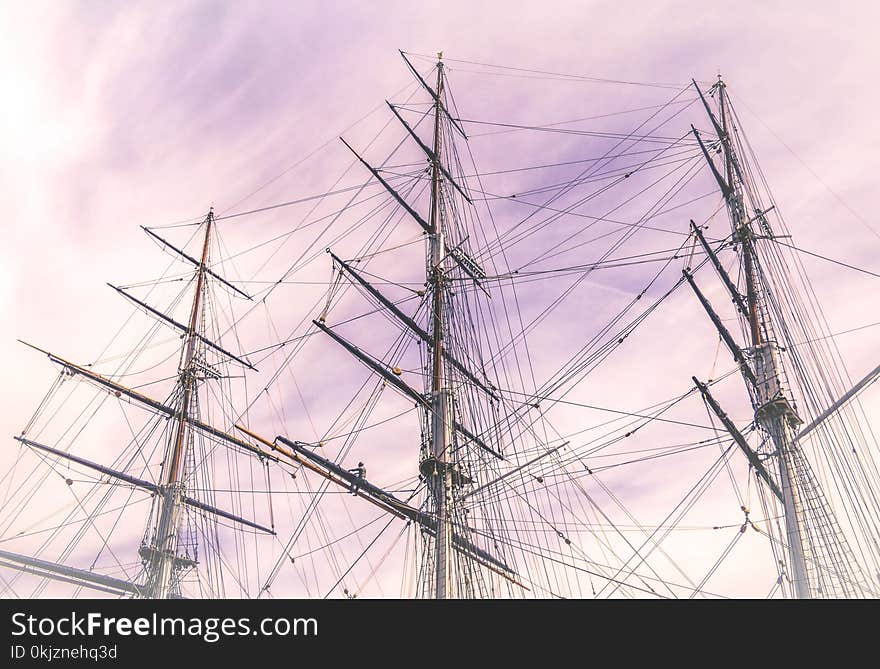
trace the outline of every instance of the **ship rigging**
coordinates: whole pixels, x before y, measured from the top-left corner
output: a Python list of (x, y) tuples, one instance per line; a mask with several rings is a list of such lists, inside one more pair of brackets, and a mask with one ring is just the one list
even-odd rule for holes
[[(121, 597), (383, 596), (393, 582), (401, 595), (427, 598), (756, 596), (754, 591), (719, 593), (715, 584), (743, 584), (754, 569), (769, 579), (767, 596), (855, 598), (880, 595), (880, 474), (875, 463), (877, 444), (858, 396), (880, 376), (880, 365), (852, 384), (800, 259), (800, 253), (745, 136), (725, 81), (641, 84), (604, 81), (633, 92), (634, 106), (560, 122), (524, 123), (461, 112), (448, 70), (475, 64), (400, 52), (413, 82), (381, 111), (386, 115), (376, 135), (340, 139), (349, 162), (341, 178), (321, 193), (143, 230), (170, 262), (159, 280), (111, 287), (133, 310), (124, 328), (141, 331), (84, 365), (31, 343), (59, 372), (15, 442), (18, 454), (0, 481), (0, 590), (5, 596), (100, 593)], [(652, 328), (693, 328), (718, 348), (711, 365), (667, 349), (657, 351), (658, 370), (627, 364), (628, 346), (656, 343)], [(520, 146), (541, 160), (479, 169), (479, 150), (487, 141), (524, 136)], [(237, 234), (225, 226), (292, 209), (296, 223)], [(690, 517), (699, 529), (729, 536), (697, 556), (681, 538)], [(737, 523), (707, 526), (698, 504), (710, 498), (742, 512)], [(632, 406), (601, 406), (594, 389), (615, 379), (630, 385)], [(634, 511), (645, 480), (659, 480), (676, 489)], [(733, 363), (719, 369), (722, 346)], [(240, 245), (230, 253), (226, 233)]]

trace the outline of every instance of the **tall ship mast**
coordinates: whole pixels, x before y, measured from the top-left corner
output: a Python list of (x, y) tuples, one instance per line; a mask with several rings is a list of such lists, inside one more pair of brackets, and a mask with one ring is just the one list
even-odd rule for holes
[[(111, 489), (117, 486), (149, 495), (150, 506), (147, 522), (137, 553), (141, 564), (111, 576), (67, 564), (8, 551), (0, 552), (3, 564), (22, 573), (71, 584), (79, 588), (113, 594), (162, 599), (180, 597), (184, 583), (191, 580), (200, 596), (217, 596), (223, 594), (219, 554), (209, 555), (213, 543), (215, 550), (224, 523), (269, 535), (275, 534), (271, 528), (214, 505), (201, 486), (210, 485), (210, 472), (203, 467), (206, 454), (221, 444), (248, 453), (264, 462), (267, 456), (249, 444), (204, 420), (200, 397), (204, 382), (223, 382), (225, 374), (220, 370), (230, 365), (254, 370), (251, 364), (206, 336), (210, 282), (216, 281), (245, 299), (250, 297), (211, 269), (210, 257), (214, 216), (212, 209), (197, 227), (203, 231), (200, 256), (194, 258), (149, 230), (147, 234), (193, 268), (189, 317), (183, 323), (119, 287), (109, 286), (161, 324), (179, 333), (180, 348), (177, 371), (169, 396), (157, 399), (124, 384), (117, 377), (125, 374), (106, 376), (27, 343), (29, 347), (43, 353), (61, 370), (47, 400), (68, 380), (80, 381), (99, 390), (103, 400), (107, 395), (151, 413), (153, 418), (132, 436), (135, 452), (109, 466), (38, 441), (27, 428), (15, 439), (40, 457), (87, 472)], [(141, 472), (149, 469), (141, 438), (154, 439), (154, 448), (162, 454), (158, 471), (152, 480), (144, 478)], [(30, 500), (46, 483), (38, 480), (26, 497)], [(89, 521), (109, 545), (110, 536), (97, 529), (96, 520)], [(96, 509), (104, 508), (109, 492), (96, 502)], [(63, 484), (72, 488), (76, 481), (65, 476)]]
[[(738, 289), (697, 225), (692, 225), (694, 233), (725, 286), (740, 316), (743, 330), (747, 333), (747, 346), (739, 346), (686, 269), (684, 275), (740, 367), (755, 411), (754, 425), (761, 431), (762, 445), (754, 451), (715, 400), (706, 385), (694, 379), (703, 397), (751, 462), (757, 474), (782, 506), (787, 573), (794, 597), (806, 599), (821, 595), (854, 598), (872, 591), (839, 524), (834, 508), (829, 504), (800, 442), (850, 398), (844, 395), (807, 426), (799, 416), (783, 362), (785, 349), (778, 331), (790, 332), (781, 310), (770, 307), (781, 303), (778, 294), (792, 291), (783, 278), (776, 286), (769, 286), (771, 257), (759, 247), (777, 240), (766, 213), (770, 207), (761, 201), (758, 189), (745, 177), (754, 170), (738, 156), (730, 120), (733, 115), (725, 91), (725, 83), (720, 79), (709, 91), (716, 96), (721, 121), (715, 116), (698, 85), (694, 82), (715, 133), (715, 145), (722, 158), (722, 169), (716, 166), (698, 130), (692, 129), (726, 203), (732, 231), (731, 242), (736, 245), (744, 291)], [(877, 375), (876, 369), (861, 383), (867, 383)], [(767, 466), (776, 470), (776, 477), (771, 476)]]
[[(59, 372), (14, 443), (18, 447), (0, 483), (0, 588), (4, 596), (227, 597), (611, 598), (876, 597), (880, 592), (880, 509), (877, 446), (859, 396), (880, 376), (880, 367), (851, 380), (785, 223), (743, 131), (725, 81), (645, 84), (558, 75), (401, 52), (410, 84), (383, 107), (374, 132), (354, 126), (332, 150), (348, 162), (340, 178), (322, 191), (143, 229), (170, 264), (158, 279), (111, 288), (132, 310), (113, 342), (88, 365), (30, 342)], [(620, 90), (620, 106), (547, 123), (497, 118), (500, 74), (536, 80), (552, 106), (551, 87), (574, 80)], [(460, 110), (452, 87), (471, 67), (476, 103)], [(675, 346), (675, 329), (706, 339), (699, 355)], [(623, 385), (628, 406), (615, 405), (604, 396)]]

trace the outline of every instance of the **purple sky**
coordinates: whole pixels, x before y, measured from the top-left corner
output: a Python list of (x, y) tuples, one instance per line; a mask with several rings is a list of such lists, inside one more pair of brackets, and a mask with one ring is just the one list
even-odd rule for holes
[[(875, 170), (878, 51), (873, 39), (879, 11), (871, 2), (832, 8), (822, 3), (713, 3), (504, 2), (262, 3), (247, 9), (240, 3), (6, 3), (0, 10), (0, 76), (4, 146), (0, 159), (0, 193), (5, 233), (0, 255), (0, 349), (5, 369), (0, 434), (17, 435), (54, 376), (46, 360), (15, 342), (19, 336), (76, 361), (92, 361), (131, 310), (103, 282), (131, 283), (155, 276), (168, 263), (138, 228), (198, 217), (212, 204), (220, 213), (310, 195), (330, 186), (349, 163), (334, 139), (342, 133), (361, 148), (389, 113), (381, 109), (351, 131), (347, 128), (412, 82), (397, 49), (453, 58), (595, 77), (679, 84), (724, 73), (745, 128), (798, 245), (879, 273), (878, 230), (871, 185)], [(688, 295), (657, 315), (657, 339), (634, 343), (623, 366), (602, 368), (580, 399), (613, 407), (638, 408), (687, 389), (690, 374), (710, 376), (715, 342), (707, 323), (681, 330), (681, 319), (701, 316)], [(468, 75), (468, 66), (451, 64), (450, 76), (460, 108), (479, 114), (489, 108), (495, 120), (542, 123), (621, 106), (618, 89), (596, 84), (544, 85), (556, 98), (531, 99), (521, 81), (496, 83)], [(809, 258), (804, 260), (834, 333), (875, 322), (880, 304), (875, 279)], [(870, 328), (837, 338), (853, 378), (876, 366), (877, 330)], [(310, 382), (327, 368), (320, 349), (313, 351), (295, 369), (317, 425), (335, 413)], [(665, 471), (653, 478), (618, 482), (636, 510), (672, 503), (680, 490), (664, 492)], [(229, 246), (291, 228), (306, 209), (298, 209), (227, 230)], [(592, 330), (591, 310), (612, 309), (618, 276), (581, 299), (588, 308), (570, 310), (566, 326), (573, 332)], [(761, 596), (771, 583), (768, 571), (750, 580), (733, 570), (718, 575), (717, 588)], [(684, 562), (711, 563), (717, 543), (673, 543)], [(475, 158), (482, 168), (502, 166), (508, 157), (484, 141), (474, 142)], [(721, 501), (708, 516), (720, 523), (742, 520), (735, 504)], [(644, 365), (652, 370), (649, 379), (674, 379), (632, 388), (632, 372)], [(529, 342), (537, 348), (553, 348), (559, 324)], [(564, 425), (587, 427), (601, 415), (562, 417)], [(874, 388), (864, 394), (865, 407), (876, 416), (880, 397)], [(325, 281), (330, 267), (319, 262), (306, 276)], [(743, 555), (758, 555), (767, 547), (751, 537)], [(394, 482), (412, 473), (403, 451)], [(283, 172), (283, 177), (247, 200), (248, 194)], [(502, 90), (494, 109), (485, 87)], [(19, 447), (8, 439), (0, 463)], [(395, 398), (387, 414), (407, 406)], [(298, 236), (283, 252), (298, 253)], [(364, 180), (358, 170), (343, 183)], [(318, 148), (308, 162), (286, 171)], [(263, 330), (251, 341), (266, 342)]]

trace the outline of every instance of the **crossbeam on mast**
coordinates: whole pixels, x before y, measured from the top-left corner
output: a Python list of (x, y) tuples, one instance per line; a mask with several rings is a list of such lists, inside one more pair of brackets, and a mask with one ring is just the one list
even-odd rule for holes
[[(130, 398), (169, 417), (179, 417), (179, 412), (161, 402), (69, 361), (27, 342), (18, 340), (23, 344), (45, 355), (53, 362), (60, 365), (71, 372), (85, 377), (107, 388)], [(247, 442), (190, 416), (187, 419), (187, 423), (195, 428), (212, 435), (228, 443), (250, 452), (262, 458), (277, 461), (276, 457), (257, 448)]]
[[(15, 436), (14, 439), (27, 446), (68, 460), (148, 491), (154, 494), (162, 492), (160, 486), (153, 483), (86, 459), (20, 436)], [(184, 496), (180, 499), (184, 504), (201, 510), (253, 528), (269, 534), (276, 535), (275, 531), (239, 516), (202, 502), (192, 497)]]
[(724, 196), (728, 201), (731, 197), (733, 192), (731, 187), (720, 173), (711, 158), (703, 141), (695, 127), (691, 125), (692, 132), (695, 137), (714, 176)]
[[(182, 257), (197, 267), (201, 265), (200, 261), (186, 253), (155, 233), (144, 225), (140, 227), (149, 235), (171, 250), (175, 252)], [(204, 272), (222, 283), (232, 290), (248, 300), (252, 300), (252, 297), (219, 275), (209, 268), (205, 267)]]
[(135, 584), (128, 581), (57, 563), (3, 550), (0, 550), (0, 566), (15, 569), (19, 571), (55, 580), (71, 583), (92, 589), (119, 595), (129, 595), (142, 596), (146, 594), (144, 586)]
[[(431, 410), (433, 405), (420, 393), (387, 370), (359, 348), (345, 339), (321, 322), (313, 320), (313, 324), (323, 331), (372, 370), (381, 376), (390, 384), (421, 405)], [(490, 447), (481, 439), (457, 421), (454, 421), (454, 428), (475, 445), (502, 460), (506, 459), (502, 455)]]
[(435, 164), (446, 180), (448, 180), (465, 199), (469, 203), (473, 203), (468, 194), (460, 187), (452, 176), (442, 164), (434, 151), (424, 143), (418, 135), (408, 123), (403, 118), (394, 106), (390, 102), (386, 101), (386, 103), (397, 118), (411, 136), (425, 153), (431, 162)]
[(21, 436), (14, 436), (15, 440), (27, 446), (68, 460), (130, 484), (154, 493), (158, 490), (158, 485), (89, 460), (63, 451)]
[[(384, 306), (422, 340), (430, 346), (434, 344), (429, 334), (415, 322), (412, 318), (408, 316), (348, 264), (328, 250), (331, 256), (341, 268), (359, 283)], [(494, 399), (498, 399), (497, 394), (476, 377), (464, 364), (460, 362), (445, 349), (442, 356), (469, 380)]]
[(181, 499), (185, 505), (196, 508), (209, 514), (215, 515), (252, 528), (267, 534), (276, 535), (275, 530), (264, 526), (236, 515), (232, 513), (207, 504), (191, 497), (185, 496)]
[(709, 245), (699, 226), (697, 226), (693, 220), (690, 221), (692, 230), (721, 278), (732, 298), (742, 314), (747, 314), (748, 310), (742, 295), (736, 287), (729, 275), (723, 267), (717, 254)]
[[(121, 288), (108, 283), (107, 285), (132, 302), (143, 308), (153, 315), (184, 332), (188, 332), (188, 327), (157, 309), (136, 298)], [(253, 371), (258, 371), (254, 366), (245, 360), (233, 354), (197, 332), (191, 334), (208, 346)]]
[[(726, 129), (726, 122), (719, 124), (706, 99), (702, 91), (696, 81), (692, 78), (692, 82), (712, 123), (718, 137), (724, 144), (729, 145), (730, 138)], [(737, 160), (730, 154), (729, 165), (738, 178), (740, 182), (745, 182)], [(723, 96), (724, 83), (719, 81), (712, 87), (720, 86), (721, 95)], [(722, 105), (722, 114), (723, 116), (724, 110)], [(730, 170), (728, 170), (728, 175), (730, 176)]]
[(411, 317), (407, 315), (393, 302), (384, 295), (357, 272), (347, 263), (341, 259), (328, 249), (330, 256), (341, 268), (361, 285), (374, 297), (422, 340), (426, 341), (430, 340), (429, 334), (414, 321)]
[(379, 182), (426, 232), (430, 234), (432, 232), (429, 223), (417, 212), (411, 207), (408, 203), (381, 175), (378, 170), (374, 168), (351, 147), (344, 138), (339, 137), (342, 142), (354, 155), (372, 174)]
[(782, 492), (772, 478), (757, 454), (749, 445), (746, 439), (736, 427), (711, 394), (707, 386), (699, 381), (695, 376), (692, 379), (708, 404), (745, 455), (756, 472), (765, 482), (773, 493), (780, 501), (784, 501)]
[[(355, 488), (355, 492), (363, 492), (363, 497), (370, 497), (383, 503), (392, 511), (401, 516), (418, 524), (432, 532), (436, 532), (437, 526), (436, 518), (411, 506), (375, 485), (354, 475), (335, 463), (305, 448), (305, 444), (289, 440), (279, 435), (276, 439), (294, 451), (299, 458), (306, 458), (316, 463), (342, 480), (342, 485)], [(495, 566), (509, 574), (514, 573), (506, 564), (459, 535), (453, 533), (452, 543), (459, 549)]]
[[(700, 98), (707, 114), (714, 128), (719, 139), (725, 139), (727, 134), (718, 122), (696, 80), (692, 78), (692, 83)], [(718, 84), (714, 84), (713, 88), (717, 85)]]
[[(409, 204), (381, 175), (378, 170), (373, 167), (350, 146), (344, 139), (340, 137), (341, 141), (395, 199), (423, 229), (427, 234), (433, 234), (431, 225), (416, 211)], [(456, 253), (454, 249), (449, 254), (457, 264), (479, 287), (485, 291), (480, 281), (485, 278), (485, 274), (475, 262), (460, 252)]]
[[(336, 485), (351, 490), (356, 483), (354, 494), (371, 503), (384, 511), (403, 519), (417, 523), (431, 533), (436, 533), (436, 522), (433, 517), (410, 505), (364, 479), (357, 477), (335, 463), (307, 449), (307, 444), (278, 436), (274, 442), (264, 438), (243, 426), (236, 424), (236, 428), (267, 447), (280, 453), (292, 461), (321, 476)], [(502, 561), (463, 538), (455, 535), (454, 544), (459, 551), (474, 559), (482, 565), (512, 582), (528, 590), (526, 586), (512, 577), (516, 573)]]
[(404, 51), (398, 50), (401, 56), (424, 89), (431, 95), (435, 103), (446, 116), (453, 126), (461, 135), (464, 139), (468, 139), (467, 135), (456, 118), (451, 115), (436, 92), (431, 88), (405, 55)]
[(727, 346), (745, 377), (753, 386), (757, 384), (755, 375), (743, 354), (742, 350), (736, 343), (732, 336), (699, 288), (696, 284), (691, 273), (686, 270), (682, 270), (682, 272), (701, 304), (718, 331), (720, 336)]

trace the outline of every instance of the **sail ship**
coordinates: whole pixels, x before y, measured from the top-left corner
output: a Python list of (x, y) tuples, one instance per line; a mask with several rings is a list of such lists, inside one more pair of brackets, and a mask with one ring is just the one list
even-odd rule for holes
[[(16, 440), (19, 452), (1, 481), (0, 560), (3, 595), (145, 597), (386, 596), (399, 583), (398, 596), (433, 598), (759, 596), (749, 578), (756, 571), (770, 579), (768, 597), (875, 597), (880, 587), (876, 446), (857, 396), (880, 375), (880, 367), (850, 383), (783, 219), (755, 160), (723, 80), (647, 87), (660, 103), (547, 125), (504, 122), (459, 113), (442, 53), (426, 72), (400, 52), (413, 80), (406, 99), (388, 103), (382, 137), (394, 135), (380, 161), (372, 144), (342, 138), (354, 184), (264, 207), (143, 230), (171, 261), (161, 279), (111, 288), (133, 308), (126, 326), (141, 333), (84, 365), (30, 342), (59, 372)], [(675, 303), (665, 327), (703, 327), (721, 370), (708, 378), (664, 350), (658, 372), (627, 364), (627, 347), (637, 340), (650, 347), (658, 318)], [(479, 169), (472, 143), (519, 132), (568, 144), (538, 148), (549, 159), (492, 171)], [(743, 515), (724, 538), (696, 557), (676, 534), (712, 495), (734, 503)], [(343, 196), (343, 204), (306, 211), (293, 231), (262, 240), (247, 232), (231, 254), (223, 236), (234, 219)], [(626, 500), (649, 480), (678, 478), (687, 484), (683, 495), (648, 521)], [(612, 409), (577, 400), (613, 377), (632, 385), (633, 406)], [(721, 572), (747, 541), (751, 551), (725, 578), (742, 590), (718, 593)], [(279, 270), (269, 265), (295, 233), (303, 251)], [(601, 303), (583, 291), (599, 273), (613, 278), (598, 288), (616, 293)], [(605, 419), (584, 421), (585, 409), (605, 412)], [(235, 268), (240, 258), (253, 259), (249, 273)], [(246, 329), (259, 315), (267, 327)]]

